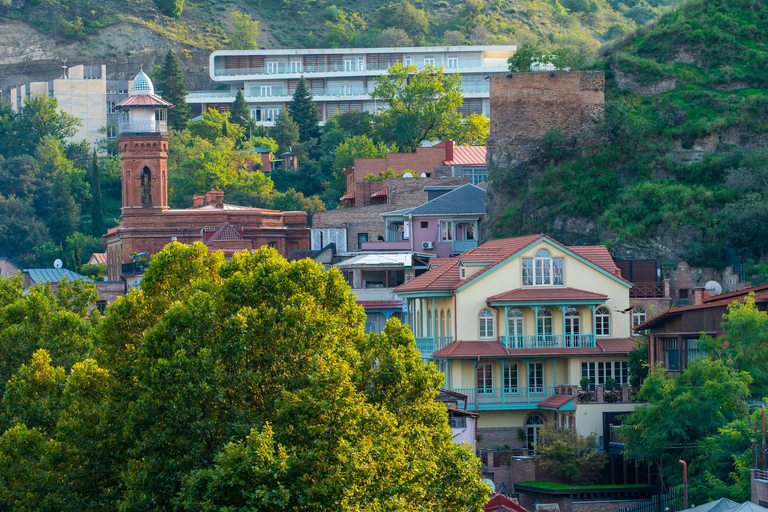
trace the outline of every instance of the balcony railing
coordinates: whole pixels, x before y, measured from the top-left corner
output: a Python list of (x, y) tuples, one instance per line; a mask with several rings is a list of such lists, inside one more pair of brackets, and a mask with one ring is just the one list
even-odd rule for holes
[(593, 334), (542, 335), (502, 335), (500, 340), (505, 347), (509, 349), (540, 349), (563, 348), (578, 348), (595, 347), (595, 336)]
[(454, 253), (462, 253), (468, 250), (475, 248), (478, 244), (478, 240), (454, 240), (453, 243), (452, 249)]
[(453, 337), (447, 336), (449, 337), (415, 337), (416, 345), (420, 352), (424, 354), (430, 354), (445, 347), (453, 341)]
[(476, 392), (475, 388), (451, 388), (451, 390), (461, 393), (467, 396), (467, 408), (470, 409), (477, 404), (478, 408), (502, 408), (507, 405), (522, 404), (536, 404), (554, 395), (556, 390), (555, 386), (549, 386), (545, 387), (527, 387), (505, 388), (481, 388), (477, 390), (478, 401), (475, 400)]
[[(292, 67), (285, 63), (281, 63), (271, 66), (262, 66), (235, 68), (220, 68), (214, 70), (214, 76), (243, 76), (260, 75), (291, 74), (298, 75), (316, 73), (344, 73), (364, 71), (388, 71), (392, 64), (383, 64), (379, 65), (367, 63), (360, 65), (356, 62), (346, 62), (339, 64), (329, 64), (303, 65), (299, 67)], [(452, 73), (459, 69), (476, 68), (483, 67), (481, 61), (468, 61), (466, 62), (460, 62), (458, 66), (449, 68), (445, 67), (446, 73)], [(423, 64), (416, 64), (417, 69), (425, 68)], [(491, 67), (490, 70), (497, 67)]]
[(653, 282), (649, 283), (633, 283), (633, 287), (630, 291), (630, 297), (637, 298), (657, 298), (664, 297), (664, 284), (661, 282)]
[(123, 263), (121, 266), (121, 271), (122, 275), (134, 275), (143, 274), (149, 266), (149, 262), (132, 262), (130, 263)]
[(167, 133), (167, 125), (166, 121), (151, 120), (149, 121), (137, 121), (132, 121), (120, 122), (120, 134), (131, 133), (141, 134), (148, 133)]

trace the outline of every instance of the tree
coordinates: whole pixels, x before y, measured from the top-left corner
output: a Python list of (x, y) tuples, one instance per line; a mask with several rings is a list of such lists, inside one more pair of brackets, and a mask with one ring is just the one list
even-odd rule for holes
[(176, 18), (180, 17), (183, 9), (184, 4), (184, 0), (156, 0), (158, 7), (162, 13), (169, 17)]
[(0, 193), (0, 253), (12, 258), (24, 255), (30, 248), (42, 244), (50, 239), (48, 228), (35, 215), (35, 211), (29, 203), (14, 196), (5, 197)]
[(380, 47), (402, 47), (413, 46), (413, 42), (409, 35), (402, 28), (389, 27), (384, 30), (376, 37), (375, 44)]
[(571, 480), (578, 478), (583, 475), (593, 476), (594, 473), (602, 469), (607, 462), (607, 456), (599, 447), (594, 433), (584, 437), (575, 432), (571, 432), (567, 430), (546, 426), (539, 429), (536, 451), (539, 463), (544, 469), (560, 476), (565, 484), (570, 484)]
[(14, 127), (16, 140), (12, 154), (33, 154), (45, 138), (51, 137), (56, 139), (60, 142), (76, 133), (76, 127), (82, 126), (82, 122), (72, 115), (62, 112), (57, 112), (58, 103), (56, 98), (45, 96), (33, 95), (25, 99), (20, 113), (15, 119)]
[(298, 142), (300, 137), (300, 130), (298, 125), (293, 119), (290, 114), (286, 109), (282, 109), (275, 120), (275, 125), (269, 129), (270, 137), (274, 139), (278, 144), (281, 151), (285, 152), (290, 150), (292, 146)]
[(636, 346), (628, 352), (628, 366), (631, 385), (637, 387), (641, 386), (649, 371), (648, 354), (648, 339), (644, 336), (636, 338)]
[(539, 47), (531, 45), (523, 45), (508, 59), (509, 69), (511, 73), (522, 72), (531, 72), (534, 64), (541, 63), (545, 56), (545, 54)]
[(217, 110), (209, 108), (207, 112), (202, 115), (202, 119), (198, 120), (190, 121), (188, 125), (189, 133), (193, 138), (198, 137), (214, 144), (218, 138), (228, 138), (234, 141), (238, 141), (244, 139), (244, 129), (233, 120), (230, 112), (218, 112)]
[(228, 47), (232, 50), (254, 50), (258, 48), (258, 37), (259, 33), (258, 24), (258, 20), (252, 20), (250, 15), (234, 11), (236, 12), (232, 12), (233, 24), (233, 30), (229, 38)]
[(235, 99), (230, 110), (230, 118), (234, 124), (241, 126), (246, 134), (250, 127), (250, 123), (251, 118), (247, 103), (245, 100), (242, 89), (238, 89)]
[(462, 83), (459, 74), (444, 74), (442, 70), (428, 65), (418, 71), (415, 66), (403, 66), (397, 63), (389, 71), (388, 75), (383, 75), (377, 79), (377, 86), (371, 94), (372, 98), (382, 100), (388, 104), (388, 109), (376, 115), (375, 120), (377, 135), (387, 144), (395, 144), (403, 151), (414, 151), (424, 140), (439, 140), (452, 138), (462, 121), (461, 115), (457, 110), (463, 103)]
[(326, 37), (330, 46), (350, 46), (362, 33), (367, 28), (367, 24), (361, 15), (356, 12), (347, 12), (339, 7), (336, 21), (326, 21), (326, 25), (329, 30)]
[(387, 155), (388, 148), (381, 143), (377, 144), (371, 139), (364, 135), (360, 135), (347, 138), (335, 149), (334, 169), (342, 170), (353, 164), (355, 158), (381, 158)]
[(321, 118), (317, 105), (309, 89), (306, 79), (302, 76), (297, 85), (291, 101), (288, 105), (288, 112), (299, 128), (299, 141), (305, 143), (319, 138), (320, 132), (318, 124)]
[(411, 39), (418, 42), (422, 42), (429, 29), (429, 19), (427, 14), (424, 10), (416, 8), (406, 0), (404, 0), (398, 3), (394, 3), (387, 6), (381, 7), (375, 11), (374, 16), (377, 25), (385, 29), (390, 28), (396, 28), (402, 30)]
[(101, 186), (100, 169), (96, 152), (94, 149), (93, 156), (93, 160), (91, 169), (90, 184), (90, 190), (92, 203), (91, 214), (91, 232), (94, 237), (100, 237), (103, 233), (103, 208), (101, 190)]
[(178, 130), (184, 129), (187, 125), (190, 115), (190, 109), (186, 102), (186, 97), (187, 93), (184, 76), (176, 53), (170, 48), (165, 57), (163, 65), (160, 69), (158, 74), (159, 78), (157, 86), (162, 92), (162, 98), (173, 104), (173, 108), (168, 110), (168, 119), (169, 125)]

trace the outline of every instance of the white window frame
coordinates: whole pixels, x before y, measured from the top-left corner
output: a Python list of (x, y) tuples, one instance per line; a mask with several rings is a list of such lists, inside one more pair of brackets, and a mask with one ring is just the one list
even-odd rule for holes
[(478, 394), (489, 394), (493, 392), (493, 365), (490, 363), (484, 363), (482, 364), (478, 364), (475, 373), (476, 385)]
[(494, 326), (494, 322), (495, 318), (492, 309), (484, 308), (480, 313), (478, 317), (478, 324), (479, 332), (478, 330), (479, 339), (495, 339)]
[(507, 311), (507, 341), (508, 347), (512, 346), (519, 341), (522, 349), (522, 336), (524, 336), (524, 315), (522, 311), (516, 307)]
[(271, 97), (273, 88), (272, 84), (261, 84), (259, 89), (260, 97)]
[(302, 71), (302, 59), (291, 59), (291, 72), (294, 73), (301, 73)]
[(276, 60), (269, 60), (265, 62), (265, 73), (268, 74), (278, 74), (279, 72), (279, 62)]
[(407, 66), (408, 66), (412, 65), (413, 61), (413, 59), (411, 55), (405, 55), (404, 58), (404, 65)]
[(435, 57), (433, 56), (424, 56), (423, 61), (423, 65), (425, 66), (430, 65), (434, 66), (435, 64)]
[(553, 258), (547, 249), (538, 249), (533, 258), (523, 258), (522, 263), (522, 278), (523, 286), (564, 286), (564, 258)]
[(348, 71), (354, 71), (355, 65), (354, 67), (355, 61), (356, 60), (352, 57), (344, 57), (343, 60), (343, 71), (347, 72)]
[(603, 306), (598, 306), (595, 311), (595, 321), (594, 332), (596, 336), (606, 337), (610, 336), (610, 323), (611, 325), (610, 311), (607, 307)]
[(596, 385), (603, 385), (608, 378), (613, 378), (621, 385), (629, 385), (629, 367), (627, 361), (623, 361), (613, 360), (615, 361), (582, 362), (581, 374), (582, 378), (587, 377)]
[(454, 238), (453, 227), (452, 221), (441, 220), (439, 223), (440, 235), (440, 240), (443, 242), (452, 242)]
[(274, 122), (282, 109), (279, 107), (263, 107), (262, 110), (263, 114), (262, 115), (262, 120), (269, 122)]
[(640, 334), (635, 333), (634, 329), (639, 325), (645, 322), (647, 318), (647, 313), (645, 309), (641, 306), (635, 306), (632, 310), (632, 328), (634, 337)]
[(365, 63), (366, 61), (365, 57), (358, 57), (357, 60), (357, 70), (360, 71), (364, 71), (366, 68)]
[(503, 370), (503, 384), (505, 393), (515, 393), (518, 391), (519, 381), (518, 367), (517, 363), (505, 363)]
[(459, 57), (456, 55), (452, 55), (447, 57), (447, 64), (446, 68), (455, 69), (459, 68)]
[(536, 328), (537, 332), (536, 334), (540, 336), (548, 336), (552, 335), (552, 320), (553, 316), (551, 311), (547, 308), (543, 308), (538, 312), (537, 324)]

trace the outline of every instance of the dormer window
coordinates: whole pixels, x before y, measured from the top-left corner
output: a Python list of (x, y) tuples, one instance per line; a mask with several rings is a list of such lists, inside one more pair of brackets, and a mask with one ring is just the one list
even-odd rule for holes
[(464, 265), (460, 265), (459, 267), (460, 275), (460, 279), (465, 279), (466, 277), (466, 273)]
[(535, 253), (534, 258), (523, 258), (522, 262), (523, 272), (523, 286), (562, 286), (564, 282), (563, 270), (564, 264), (563, 258), (552, 258), (548, 250), (544, 249), (540, 249)]

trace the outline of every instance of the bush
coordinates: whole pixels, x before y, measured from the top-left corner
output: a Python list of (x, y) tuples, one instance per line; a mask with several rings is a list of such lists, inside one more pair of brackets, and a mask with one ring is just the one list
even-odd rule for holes
[(181, 14), (183, 9), (184, 0), (157, 0), (157, 4), (160, 11), (167, 16), (174, 18), (178, 18)]

